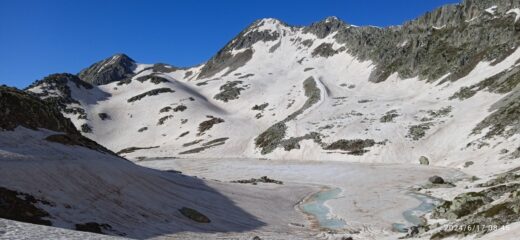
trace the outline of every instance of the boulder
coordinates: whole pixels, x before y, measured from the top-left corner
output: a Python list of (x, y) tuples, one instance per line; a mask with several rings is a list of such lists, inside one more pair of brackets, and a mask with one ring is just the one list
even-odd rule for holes
[(178, 210), (182, 213), (181, 214), (187, 217), (196, 222), (201, 223), (209, 223), (211, 222), (209, 218), (206, 216), (197, 211), (197, 210), (185, 207), (182, 208)]
[(441, 184), (445, 183), (444, 179), (441, 177), (436, 175), (434, 176), (433, 176), (429, 178), (429, 182), (430, 182), (434, 184)]
[(429, 159), (426, 157), (425, 156), (421, 156), (419, 159), (420, 164), (423, 165), (429, 165)]

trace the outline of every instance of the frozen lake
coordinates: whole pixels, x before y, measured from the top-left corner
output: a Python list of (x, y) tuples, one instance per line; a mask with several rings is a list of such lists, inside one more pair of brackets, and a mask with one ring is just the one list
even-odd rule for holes
[(307, 202), (302, 204), (301, 207), (303, 211), (314, 216), (318, 222), (321, 227), (329, 229), (340, 229), (345, 228), (346, 224), (344, 220), (337, 218), (331, 214), (331, 210), (326, 204), (327, 201), (340, 197), (342, 191), (339, 187), (318, 192), (314, 194), (309, 198)]
[[(269, 188), (274, 190), (283, 187), (290, 194), (291, 187), (304, 186), (315, 187), (316, 191), (308, 194), (307, 200), (298, 209), (314, 215), (313, 224), (309, 224), (313, 229), (328, 228), (336, 230), (353, 230), (366, 229), (386, 231), (395, 231), (396, 224), (407, 226), (418, 223), (418, 215), (430, 210), (433, 203), (419, 196), (410, 194), (409, 187), (426, 183), (429, 176), (438, 175), (448, 180), (465, 176), (454, 169), (408, 164), (368, 164), (333, 161), (296, 161), (274, 160), (244, 159), (171, 159), (167, 160), (148, 160), (137, 163), (155, 169), (180, 171), (184, 174), (222, 182), (229, 182), (266, 176), (272, 179), (283, 181), (283, 185), (261, 183), (255, 187)], [(323, 192), (318, 189), (329, 189)]]

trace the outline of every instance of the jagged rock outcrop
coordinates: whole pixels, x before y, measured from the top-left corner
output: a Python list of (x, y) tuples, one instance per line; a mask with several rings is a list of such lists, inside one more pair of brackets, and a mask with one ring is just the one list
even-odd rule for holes
[[(253, 52), (250, 48), (252, 45), (260, 41), (273, 41), (279, 38), (280, 34), (276, 31), (262, 30), (258, 29), (267, 24), (278, 25), (286, 25), (275, 19), (262, 19), (255, 22), (239, 34), (207, 62), (203, 66), (197, 79), (208, 78), (225, 69), (228, 68), (228, 69), (225, 75), (244, 65), (252, 58)], [(241, 52), (234, 54), (231, 52), (234, 51), (243, 50)]]
[(44, 101), (35, 96), (11, 87), (0, 86), (0, 129), (9, 130), (14, 130), (16, 127), (21, 126), (34, 130), (45, 129), (63, 133), (59, 134), (51, 135), (46, 138), (47, 141), (60, 143), (66, 145), (74, 145), (81, 146), (95, 150), (115, 155), (112, 151), (81, 135), (70, 120), (64, 117), (58, 108), (50, 102)]
[(0, 128), (10, 130), (12, 130), (18, 126), (21, 126), (32, 129), (44, 128), (55, 131), (80, 135), (70, 120), (64, 118), (59, 110), (52, 104), (46, 103), (37, 97), (21, 91), (17, 89), (3, 86), (0, 86)]
[[(87, 114), (83, 108), (79, 107), (80, 103), (75, 99), (73, 97), (71, 87), (79, 89), (85, 89), (89, 90), (93, 88), (92, 84), (82, 81), (78, 76), (68, 73), (61, 73), (57, 74), (52, 74), (44, 78), (33, 83), (24, 90), (28, 90), (32, 94), (55, 106), (60, 110), (66, 113), (77, 115), (79, 119), (87, 119)], [(69, 106), (72, 104), (77, 106)]]
[[(518, 28), (515, 22), (515, 15), (506, 11), (518, 6), (518, 2), (504, 0), (500, 1), (472, 1), (468, 0), (460, 4), (443, 6), (403, 25), (384, 28), (370, 27), (353, 27), (346, 24), (341, 24), (336, 21), (328, 22), (324, 21), (312, 26), (313, 29), (325, 29), (317, 32), (317, 37), (323, 37), (332, 32), (326, 29), (333, 29), (338, 31), (334, 37), (337, 41), (346, 45), (349, 52), (353, 54), (362, 60), (371, 60), (377, 64), (376, 71), (372, 73), (371, 81), (376, 82), (384, 81), (393, 73), (397, 73), (404, 78), (417, 76), (433, 81), (450, 72), (449, 80), (456, 80), (464, 76), (482, 60), (489, 60), (502, 59), (509, 54), (518, 46), (519, 40)], [(494, 5), (498, 6), (491, 14), (489, 8)]]
[(126, 55), (124, 54), (116, 54), (116, 55), (94, 64), (87, 68), (81, 71), (78, 75), (82, 80), (88, 83), (95, 85), (101, 85), (125, 79), (130, 77), (134, 75), (135, 61)]

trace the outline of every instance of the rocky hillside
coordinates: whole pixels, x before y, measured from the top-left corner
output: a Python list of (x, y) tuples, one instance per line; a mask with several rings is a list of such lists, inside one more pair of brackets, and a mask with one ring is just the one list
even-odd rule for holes
[[(285, 198), (275, 192), (213, 182), (208, 182), (172, 171), (159, 171), (138, 166), (122, 158), (80, 134), (69, 119), (64, 118), (52, 102), (45, 102), (34, 96), (16, 89), (0, 86), (0, 173), (2, 177), (0, 181), (0, 238), (4, 237), (20, 239), (27, 238), (35, 239), (57, 235), (61, 238), (70, 238), (81, 234), (48, 228), (38, 228), (26, 224), (18, 230), (13, 230), (11, 226), (17, 226), (21, 224), (7, 220), (9, 227), (5, 228), (5, 219), (94, 233), (141, 239), (185, 232), (196, 234), (249, 231), (263, 227), (265, 223), (237, 205), (256, 201), (255, 194), (259, 191), (270, 198)], [(254, 205), (263, 212), (272, 215), (278, 211), (260, 204)], [(81, 235), (85, 238), (102, 239), (95, 235)], [(57, 77), (71, 77), (65, 74)], [(55, 231), (63, 231), (59, 235)]]
[[(474, 177), (453, 190), (438, 194), (450, 199), (434, 210), (430, 217), (468, 225), (480, 223), (502, 226), (518, 221), (518, 172), (520, 152), (520, 2), (509, 0), (465, 0), (458, 4), (445, 6), (396, 27), (353, 26), (333, 16), (308, 26), (292, 26), (275, 19), (261, 19), (248, 26), (205, 63), (191, 67), (177, 67), (162, 63), (150, 64), (138, 63), (124, 54), (118, 54), (96, 63), (76, 74), (53, 74), (28, 86), (23, 92), (5, 87), (0, 88), (0, 128), (7, 130), (0, 132), (0, 155), (2, 159), (1, 176), (9, 181), (0, 185), (4, 202), (10, 202), (29, 213), (9, 212), (1, 217), (44, 224), (141, 238), (194, 229), (202, 232), (228, 230), (247, 231), (263, 225), (212, 188), (234, 195), (235, 188), (181, 176), (177, 174), (142, 169), (116, 155), (136, 161), (170, 158), (254, 158), (278, 160), (317, 160), (420, 164), (456, 168)], [(471, 234), (466, 232), (441, 230), (437, 224), (432, 239)], [(88, 190), (88, 196), (77, 199), (74, 194), (78, 185)], [(435, 185), (426, 192), (446, 191), (446, 185)], [(61, 186), (56, 192), (41, 194), (40, 189)], [(42, 165), (29, 175), (25, 164)], [(243, 202), (254, 201), (253, 193), (240, 196)], [(172, 227), (169, 219), (175, 219), (182, 223)], [(228, 221), (229, 214), (244, 221)], [(255, 210), (269, 211), (247, 203)], [(109, 208), (115, 208), (122, 211), (103, 212)], [(85, 184), (84, 178), (96, 184)], [(71, 179), (66, 183), (55, 179)], [(97, 189), (109, 189), (101, 194)], [(192, 220), (202, 224), (193, 226)]]
[(520, 5), (514, 1), (467, 1), (457, 5), (447, 5), (401, 25), (386, 28), (354, 26), (332, 17), (305, 27), (290, 26), (275, 19), (264, 19), (254, 22), (205, 63), (194, 67), (180, 68), (164, 64), (140, 64), (123, 54), (114, 55), (83, 70), (78, 75), (62, 74), (51, 75), (29, 86), (26, 90), (47, 101), (54, 102), (82, 133), (112, 150), (132, 159), (167, 157), (246, 157), (281, 159), (340, 160), (370, 162), (418, 162), (419, 157), (426, 156), (433, 165), (467, 168), (474, 173), (490, 170), (510, 168), (518, 154), (518, 107), (520, 103), (517, 85), (520, 81), (518, 58)]

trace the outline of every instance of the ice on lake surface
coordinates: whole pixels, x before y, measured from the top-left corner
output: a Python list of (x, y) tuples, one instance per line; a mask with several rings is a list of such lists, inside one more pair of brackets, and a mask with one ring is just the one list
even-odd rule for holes
[(410, 193), (408, 194), (421, 201), (420, 205), (414, 208), (407, 210), (402, 214), (404, 218), (407, 222), (406, 224), (400, 223), (394, 223), (392, 228), (396, 231), (401, 232), (407, 232), (409, 227), (414, 226), (426, 224), (422, 216), (427, 213), (432, 211), (436, 206), (440, 204), (440, 200), (433, 198), (423, 194), (415, 193)]
[(332, 217), (331, 216), (329, 207), (325, 206), (325, 202), (329, 200), (337, 198), (342, 191), (340, 188), (335, 188), (328, 190), (324, 191), (314, 194), (308, 202), (302, 205), (302, 209), (306, 212), (314, 216), (317, 220), (320, 226), (325, 228), (334, 229), (340, 229), (344, 228), (346, 224), (344, 220)]

